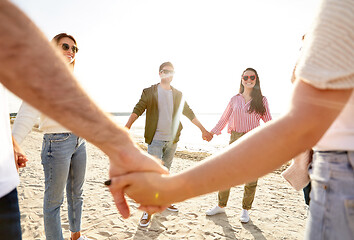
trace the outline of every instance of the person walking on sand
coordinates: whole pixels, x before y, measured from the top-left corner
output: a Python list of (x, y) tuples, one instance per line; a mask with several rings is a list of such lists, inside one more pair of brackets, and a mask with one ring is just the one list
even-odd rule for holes
[[(220, 119), (214, 128), (210, 132), (213, 134), (219, 135), (226, 125), (228, 123), (228, 131), (231, 135), (229, 144), (231, 144), (248, 132), (260, 125), (261, 118), (265, 122), (272, 120), (269, 109), (268, 102), (265, 96), (262, 95), (258, 73), (254, 68), (248, 68), (242, 72), (239, 93), (232, 97), (228, 105)], [(249, 222), (249, 215), (248, 211), (251, 209), (256, 190), (257, 183), (257, 179), (245, 184), (244, 189), (244, 193), (242, 203), (242, 210), (240, 220), (243, 224)], [(210, 216), (225, 212), (225, 208), (229, 197), (230, 189), (219, 191), (218, 196), (218, 205), (206, 211), (206, 215)]]
[[(183, 114), (191, 120), (193, 124), (197, 126), (201, 130), (203, 139), (210, 141), (212, 136), (203, 126), (199, 121), (187, 103), (183, 99), (182, 92), (181, 92), (170, 85), (174, 75), (174, 68), (171, 62), (164, 62), (159, 68), (160, 83), (153, 85), (150, 87), (143, 90), (140, 100), (136, 105), (125, 126), (129, 129), (139, 116), (141, 116), (146, 109), (145, 141), (148, 145), (148, 153), (162, 160), (164, 165), (169, 169), (170, 169), (182, 128), (180, 121), (180, 115)], [(144, 211), (139, 224), (142, 227), (147, 227), (150, 223), (152, 215)], [(167, 209), (171, 211), (177, 212), (178, 208), (174, 205), (170, 205)]]
[[(64, 188), (66, 189), (68, 208), (68, 217), (72, 240), (80, 240), (89, 239), (81, 234), (81, 219), (83, 203), (83, 186), (85, 178), (86, 166), (86, 145), (85, 140), (74, 134), (53, 120), (38, 111), (27, 103), (23, 102), (17, 114), (12, 131), (13, 136), (20, 145), (37, 121), (40, 119), (39, 127), (44, 133), (41, 156), (45, 179), (45, 186), (43, 207), (44, 223), (46, 239), (64, 239), (63, 236), (60, 217), (60, 208), (63, 203)], [(75, 57), (78, 50), (77, 43), (74, 37), (65, 33), (60, 33), (53, 38), (52, 42), (61, 52), (70, 69), (73, 70), (75, 63)]]

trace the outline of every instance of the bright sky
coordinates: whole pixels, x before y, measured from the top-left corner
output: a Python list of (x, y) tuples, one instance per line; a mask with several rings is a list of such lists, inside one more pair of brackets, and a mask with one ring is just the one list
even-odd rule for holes
[[(85, 89), (104, 110), (112, 112), (131, 112), (140, 97), (142, 89), (159, 82), (158, 69), (160, 64), (165, 61), (171, 61), (174, 65), (176, 73), (172, 85), (183, 92), (188, 103), (196, 113), (223, 112), (231, 97), (239, 92), (240, 76), (244, 68), (251, 67), (256, 69), (260, 77), (262, 92), (269, 100), (271, 112), (276, 113), (282, 112), (286, 109), (291, 90), (290, 77), (301, 46), (301, 38), (311, 25), (319, 0), (152, 0), (95, 0), (64, 0), (58, 1), (36, 0), (11, 0), (17, 5), (31, 18), (50, 40), (58, 33), (65, 32), (74, 36), (78, 43), (79, 51), (76, 57), (75, 74)], [(20, 102), (11, 98), (10, 111), (17, 111)]]

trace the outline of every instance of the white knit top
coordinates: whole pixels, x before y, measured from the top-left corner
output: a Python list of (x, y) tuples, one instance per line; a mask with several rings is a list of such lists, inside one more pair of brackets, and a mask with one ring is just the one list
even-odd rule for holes
[(12, 130), (12, 134), (16, 141), (17, 141), (20, 145), (31, 130), (33, 126), (37, 123), (39, 123), (39, 129), (46, 133), (60, 133), (71, 132), (65, 128), (55, 121), (40, 112), (25, 102), (23, 102), (17, 114)]
[[(354, 89), (354, 0), (324, 0), (320, 6), (317, 16), (313, 25), (305, 39), (302, 58), (300, 60), (295, 73), (296, 77), (301, 79), (317, 88), (324, 89)], [(314, 148), (314, 150), (347, 150), (354, 151), (354, 92), (346, 105), (340, 114)], [(331, 106), (330, 102), (324, 102), (321, 104)]]

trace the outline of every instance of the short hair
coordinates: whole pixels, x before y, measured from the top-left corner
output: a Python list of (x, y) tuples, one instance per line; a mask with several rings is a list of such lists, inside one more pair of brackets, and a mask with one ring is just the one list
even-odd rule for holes
[(174, 68), (171, 62), (165, 62), (161, 64), (159, 68), (159, 73), (165, 66), (169, 66), (173, 68), (174, 70)]

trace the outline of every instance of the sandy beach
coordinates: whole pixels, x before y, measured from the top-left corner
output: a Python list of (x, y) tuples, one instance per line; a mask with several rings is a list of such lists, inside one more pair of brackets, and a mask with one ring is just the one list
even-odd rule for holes
[[(91, 144), (87, 145), (88, 160), (86, 180), (84, 187), (84, 204), (82, 220), (82, 233), (93, 239), (137, 239), (268, 239), (303, 239), (307, 215), (307, 211), (302, 192), (296, 192), (280, 175), (281, 169), (265, 176), (259, 180), (253, 208), (250, 212), (250, 222), (242, 225), (239, 220), (243, 190), (243, 185), (232, 188), (226, 213), (210, 217), (205, 216), (205, 211), (217, 203), (217, 193), (212, 193), (185, 201), (177, 204), (179, 209), (177, 213), (166, 211), (154, 215), (150, 226), (146, 228), (139, 227), (138, 222), (143, 212), (136, 209), (138, 205), (129, 199), (131, 210), (131, 218), (123, 219), (117, 211), (108, 190), (103, 184), (108, 175), (108, 158), (101, 151)], [(23, 236), (24, 240), (45, 239), (42, 208), (43, 204), (44, 182), (43, 171), (40, 158), (40, 154), (43, 134), (37, 131), (33, 131), (25, 140), (22, 147), (30, 161), (25, 169), (21, 169), (20, 174), (21, 183), (18, 187)], [(170, 172), (178, 172), (195, 164), (205, 158), (208, 154), (183, 152), (177, 152)], [(69, 228), (66, 199), (61, 210), (63, 232), (65, 239), (69, 239)], [(143, 143), (141, 138), (135, 138), (137, 142)]]

